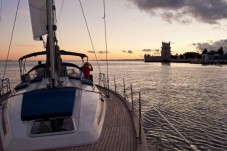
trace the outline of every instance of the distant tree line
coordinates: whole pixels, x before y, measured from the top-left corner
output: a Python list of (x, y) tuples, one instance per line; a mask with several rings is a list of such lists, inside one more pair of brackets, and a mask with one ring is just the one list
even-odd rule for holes
[(202, 52), (202, 54), (195, 52), (187, 52), (183, 54), (177, 55), (179, 54), (173, 55), (171, 55), (171, 58), (174, 59), (193, 59), (198, 58), (196, 59), (201, 59), (202, 55), (203, 54), (207, 54), (211, 55), (218, 54), (224, 54), (224, 52), (223, 47), (221, 47), (217, 50), (219, 51), (211, 50), (209, 51), (205, 48)]
[(186, 52), (186, 53), (178, 55), (179, 54), (173, 55), (171, 55), (171, 58), (174, 59), (192, 59), (196, 58), (201, 59), (201, 54), (194, 52)]
[(211, 55), (218, 54), (224, 54), (224, 52), (223, 47), (221, 47), (217, 50), (219, 51), (212, 50), (208, 52), (209, 51), (205, 48), (202, 53), (203, 54), (207, 54)]

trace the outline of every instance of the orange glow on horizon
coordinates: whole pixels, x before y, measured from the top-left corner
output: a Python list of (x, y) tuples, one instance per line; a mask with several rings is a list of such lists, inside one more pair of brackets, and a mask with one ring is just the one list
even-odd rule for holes
[[(141, 54), (135, 53), (129, 54), (131, 53), (126, 53), (119, 51), (110, 51), (107, 55), (108, 60), (128, 59), (142, 59), (144, 54), (143, 53)], [(34, 52), (39, 52), (35, 50), (30, 51), (22, 48), (23, 49), (12, 49), (9, 54), (9, 60), (18, 60), (19, 58), (23, 56)], [(107, 54), (103, 53), (102, 54), (96, 53), (96, 57), (94, 53), (90, 53), (85, 51), (84, 52), (72, 51), (73, 52), (83, 53), (87, 55), (90, 61), (91, 60), (96, 60), (96, 58), (97, 56), (97, 60), (106, 60), (106, 55)], [(0, 50), (0, 60), (6, 60), (7, 54), (9, 52)], [(63, 60), (80, 60), (80, 58), (79, 57), (71, 56), (63, 56)], [(41, 56), (37, 57), (33, 57), (28, 60), (45, 60), (45, 56)], [(43, 51), (43, 49), (38, 49), (41, 51)]]

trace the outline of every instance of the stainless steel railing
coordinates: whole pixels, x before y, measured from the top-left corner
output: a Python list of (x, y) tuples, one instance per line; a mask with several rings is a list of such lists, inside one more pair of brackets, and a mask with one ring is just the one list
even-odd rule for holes
[(4, 78), (6, 79), (0, 79), (0, 96), (1, 96), (11, 91), (10, 87), (10, 83), (8, 78)]
[[(123, 96), (127, 102), (131, 105), (131, 111), (133, 116), (135, 116), (135, 105), (134, 107), (135, 100), (134, 102), (133, 87), (131, 83), (130, 86), (130, 97), (127, 96), (126, 91), (126, 87), (124, 77), (123, 80)], [(142, 111), (141, 110), (142, 106), (141, 108), (141, 92), (139, 92), (138, 109), (138, 116), (139, 114), (138, 121), (138, 135), (139, 143), (142, 144), (142, 119), (141, 115)], [(109, 89), (109, 87), (105, 85), (108, 83), (104, 81), (106, 81), (104, 77), (106, 76), (104, 75), (99, 75), (102, 77), (99, 77), (99, 85), (103, 83), (104, 83), (104, 87), (106, 88), (108, 87)], [(114, 90), (117, 94), (118, 93), (117, 90), (117, 86), (115, 78), (115, 75), (114, 77)], [(129, 99), (129, 98), (131, 98), (131, 103)]]

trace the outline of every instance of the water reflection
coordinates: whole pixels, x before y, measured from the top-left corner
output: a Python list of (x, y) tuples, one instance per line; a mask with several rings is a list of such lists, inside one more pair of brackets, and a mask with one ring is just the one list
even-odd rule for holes
[[(126, 61), (109, 61), (109, 72), (110, 88), (114, 90), (114, 75), (117, 86), (117, 91), (123, 95), (123, 78), (125, 79), (127, 94), (130, 95), (130, 82), (133, 86), (135, 105), (137, 108), (138, 92), (142, 91), (143, 117), (143, 123), (150, 149), (151, 150), (192, 150), (189, 146), (160, 116), (152, 107), (150, 104), (156, 106), (165, 117), (194, 145), (200, 150), (223, 150), (227, 150), (227, 92), (227, 66), (204, 66), (196, 64), (171, 63), (171, 65), (163, 65), (160, 63), (150, 63)], [(15, 75), (18, 67), (17, 63), (15, 67), (12, 64), (7, 74), (13, 84), (18, 82)], [(97, 84), (98, 82), (99, 69), (95, 62), (91, 62), (94, 69), (93, 74), (94, 80)], [(106, 62), (100, 62), (100, 68), (102, 72), (106, 72)]]

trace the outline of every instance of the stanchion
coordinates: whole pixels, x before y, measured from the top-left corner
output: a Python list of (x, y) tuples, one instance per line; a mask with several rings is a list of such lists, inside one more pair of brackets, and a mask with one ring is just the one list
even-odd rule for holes
[(141, 138), (141, 92), (139, 92), (139, 143), (141, 144), (142, 143)]
[(131, 86), (131, 99), (132, 111), (133, 116), (134, 114), (134, 104), (133, 97), (132, 84), (130, 84)]

